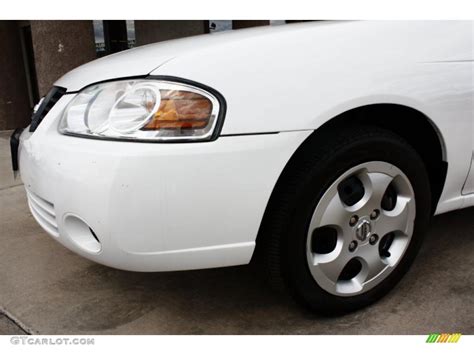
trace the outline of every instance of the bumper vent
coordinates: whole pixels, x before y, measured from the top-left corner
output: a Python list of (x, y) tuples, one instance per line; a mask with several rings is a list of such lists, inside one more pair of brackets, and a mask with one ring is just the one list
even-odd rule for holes
[(59, 237), (58, 224), (57, 226), (56, 217), (53, 204), (43, 199), (27, 189), (27, 194), (28, 202), (31, 212), (33, 216), (43, 229), (44, 229), (50, 234), (55, 237)]
[(66, 93), (66, 89), (62, 87), (54, 86), (49, 92), (46, 96), (41, 102), (39, 107), (32, 117), (32, 121), (30, 127), (30, 132), (34, 132), (37, 128), (41, 122), (48, 113), (65, 93)]

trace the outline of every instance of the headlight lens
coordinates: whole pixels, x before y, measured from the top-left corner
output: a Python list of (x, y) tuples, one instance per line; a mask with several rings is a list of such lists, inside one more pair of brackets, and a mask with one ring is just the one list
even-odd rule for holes
[(118, 81), (98, 84), (87, 88), (78, 93), (64, 111), (59, 127), (60, 133), (75, 135), (111, 139), (150, 141), (203, 140), (211, 139), (216, 128), (220, 108), (218, 99), (211, 93), (193, 85), (158, 80), (138, 79), (140, 80)]

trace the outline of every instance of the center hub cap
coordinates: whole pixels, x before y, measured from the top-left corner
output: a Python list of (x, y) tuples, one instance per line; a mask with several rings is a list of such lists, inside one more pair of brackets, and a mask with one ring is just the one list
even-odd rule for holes
[(361, 221), (360, 221), (356, 228), (356, 236), (360, 241), (364, 241), (368, 238), (370, 237), (372, 230), (371, 222), (368, 220), (363, 220)]

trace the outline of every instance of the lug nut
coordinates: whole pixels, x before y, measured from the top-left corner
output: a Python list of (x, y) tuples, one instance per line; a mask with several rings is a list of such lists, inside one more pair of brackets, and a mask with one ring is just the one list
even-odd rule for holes
[(352, 252), (357, 248), (357, 241), (351, 241), (349, 245), (349, 251)]
[(376, 209), (372, 211), (370, 215), (370, 218), (373, 220), (377, 218), (379, 216), (380, 212), (378, 209)]
[(358, 217), (359, 216), (355, 215), (351, 217), (349, 222), (350, 226), (354, 226), (357, 222), (358, 221)]
[(372, 234), (374, 235), (371, 235), (369, 239), (369, 243), (372, 245), (376, 244), (378, 240), (378, 235), (376, 234)]

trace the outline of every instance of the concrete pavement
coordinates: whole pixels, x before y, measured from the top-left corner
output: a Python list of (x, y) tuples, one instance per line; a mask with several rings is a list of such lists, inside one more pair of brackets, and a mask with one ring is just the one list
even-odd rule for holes
[[(138, 273), (119, 271), (90, 262), (70, 252), (51, 239), (36, 223), (28, 210), (23, 186), (12, 180), (10, 174), (7, 134), (1, 133), (0, 141), (0, 334), (19, 334), (24, 331), (42, 334), (331, 334), (425, 334), (433, 332), (458, 332), (474, 335), (474, 208), (468, 209), (436, 217), (420, 254), (412, 269), (393, 292), (373, 306), (343, 317), (325, 318), (313, 315), (295, 304), (285, 296), (273, 293), (257, 276), (253, 265), (209, 270), (161, 273)], [(1, 315), (4, 310), (10, 318)]]
[(11, 319), (4, 314), (0, 313), (0, 335), (14, 335), (27, 334), (24, 330)]

